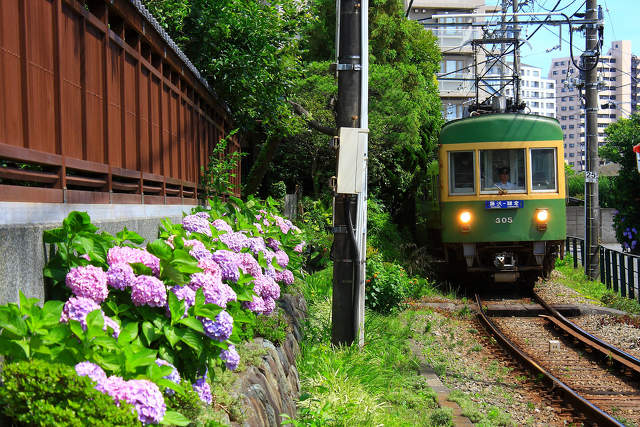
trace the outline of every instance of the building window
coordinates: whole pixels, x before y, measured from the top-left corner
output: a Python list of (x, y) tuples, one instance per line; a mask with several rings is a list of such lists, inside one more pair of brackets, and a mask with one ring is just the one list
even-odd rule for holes
[(547, 83), (546, 86), (547, 89), (554, 89), (554, 83)]
[(572, 96), (570, 96), (569, 99), (569, 101), (574, 101), (574, 97)]
[(566, 130), (567, 126), (565, 125), (563, 125), (561, 126), (562, 130)]
[(570, 115), (569, 118), (569, 120), (574, 120), (575, 115), (574, 117), (574, 115)]
[(567, 100), (567, 98), (568, 97), (564, 96), (562, 97), (561, 98), (562, 103), (563, 102)]
[(548, 108), (554, 108), (554, 104), (552, 103), (547, 103), (546, 106)]
[(572, 151), (572, 153), (569, 153), (569, 157), (575, 157), (575, 155)]
[(561, 120), (566, 120), (567, 118), (567, 116), (561, 116)]
[(572, 124), (570, 124), (569, 127), (569, 129), (574, 129), (575, 126)]
[(569, 135), (569, 139), (574, 139), (575, 135), (572, 133), (570, 134)]
[(552, 73), (552, 75), (557, 75), (557, 73), (558, 75), (557, 70), (554, 70)]
[(569, 110), (573, 110), (576, 108), (572, 105), (570, 105), (569, 108)]
[(567, 107), (566, 106), (562, 106), (561, 109), (561, 111), (566, 111), (567, 109)]

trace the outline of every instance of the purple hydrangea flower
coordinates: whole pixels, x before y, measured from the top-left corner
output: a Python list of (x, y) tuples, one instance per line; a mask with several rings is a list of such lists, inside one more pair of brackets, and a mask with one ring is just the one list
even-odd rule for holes
[(287, 254), (287, 253), (281, 250), (279, 250), (275, 252), (276, 263), (277, 262), (281, 267), (285, 268), (288, 264), (289, 262), (289, 258)]
[(186, 215), (182, 220), (182, 224), (185, 231), (192, 232), (196, 232), (204, 234), (210, 237), (212, 236), (210, 225), (212, 224), (207, 219), (200, 217), (196, 215)]
[(96, 310), (100, 310), (102, 312), (99, 305), (92, 299), (84, 297), (70, 297), (68, 301), (65, 304), (62, 311), (60, 321), (65, 323), (72, 319), (81, 323), (84, 331), (87, 327), (86, 318), (88, 314)]
[(245, 274), (249, 274), (255, 277), (262, 274), (262, 269), (259, 264), (257, 260), (249, 253), (244, 252), (238, 254), (237, 258), (239, 261), (239, 267)]
[(216, 287), (223, 282), (221, 282), (221, 278), (211, 274), (205, 273), (193, 273), (190, 278), (190, 282), (188, 286), (192, 288), (195, 291), (201, 288), (208, 286)]
[(292, 272), (289, 270), (284, 270), (276, 273), (276, 277), (275, 279), (277, 282), (281, 282), (285, 284), (285, 285), (289, 285), (293, 284), (294, 280), (294, 276)]
[(283, 234), (287, 234), (292, 226), (288, 225), (291, 224), (290, 221), (285, 221), (282, 217), (275, 215), (274, 216), (277, 225), (280, 229)]
[(261, 275), (256, 277), (254, 281), (254, 291), (259, 295), (264, 298), (271, 298), (276, 299), (280, 297), (280, 288), (273, 278), (268, 276)]
[(107, 275), (101, 268), (90, 265), (87, 266), (81, 266), (72, 268), (67, 274), (65, 280), (66, 284), (76, 296), (89, 298), (101, 304), (108, 297), (107, 279)]
[(199, 317), (200, 320), (208, 337), (219, 341), (223, 341), (227, 339), (231, 336), (233, 328), (233, 318), (225, 311), (221, 311), (216, 317), (215, 321), (204, 317)]
[(302, 253), (307, 242), (303, 241), (297, 245), (293, 248), (294, 251), (298, 253)]
[(107, 281), (108, 285), (116, 289), (123, 290), (130, 286), (135, 281), (136, 277), (132, 268), (129, 264), (123, 263), (120, 263), (111, 265), (107, 272)]
[(248, 238), (244, 233), (240, 232), (233, 232), (220, 235), (220, 239), (230, 250), (234, 252), (238, 252), (246, 246)]
[(206, 286), (202, 287), (205, 298), (205, 302), (208, 304), (213, 304), (217, 305), (222, 308), (226, 308), (228, 302), (237, 300), (237, 295), (231, 287), (225, 283), (221, 283), (214, 286)]
[(253, 238), (248, 238), (245, 243), (245, 247), (249, 248), (253, 254), (257, 256), (259, 252), (263, 252), (266, 248), (265, 240), (261, 237), (251, 237)]
[(219, 231), (224, 231), (228, 233), (233, 233), (233, 229), (232, 228), (227, 222), (222, 219), (217, 219), (212, 222), (212, 225)]
[(124, 400), (135, 407), (139, 420), (144, 424), (158, 424), (164, 417), (166, 410), (166, 406), (162, 394), (155, 383), (147, 380), (130, 380), (125, 382), (124, 395)]
[(209, 405), (212, 403), (212, 396), (210, 386), (206, 381), (206, 373), (205, 376), (199, 379), (193, 384), (192, 383), (192, 388), (196, 391), (201, 401)]
[(280, 249), (281, 245), (280, 241), (277, 240), (272, 238), (267, 238), (266, 241), (266, 245), (270, 248), (275, 251), (277, 251)]
[(116, 246), (109, 249), (107, 256), (107, 261), (110, 266), (113, 265), (123, 263), (129, 264), (134, 263), (142, 263), (151, 269), (154, 275), (159, 274), (159, 259), (144, 249), (136, 248), (126, 246), (120, 247)]
[(236, 254), (233, 252), (225, 250), (218, 250), (213, 253), (213, 260), (221, 267), (223, 280), (229, 280), (236, 283), (239, 278), (239, 263)]
[[(156, 364), (159, 366), (168, 366), (172, 368), (172, 371), (169, 375), (162, 377), (176, 384), (180, 385), (181, 378), (179, 373), (175, 366), (168, 362), (162, 359), (156, 359)], [(176, 392), (172, 389), (167, 387), (165, 390), (165, 394), (172, 396)]]
[(275, 310), (276, 306), (275, 300), (271, 298), (263, 298), (264, 302), (264, 310), (263, 308), (262, 314), (266, 315), (270, 314)]
[(101, 367), (95, 364), (88, 361), (84, 361), (86, 362), (81, 362), (75, 365), (75, 370), (78, 376), (88, 376), (92, 380), (98, 383), (104, 381), (108, 378), (105, 373)]
[(91, 261), (91, 259), (89, 255), (87, 254), (83, 254), (79, 256), (81, 257), (79, 258), (82, 258), (88, 261)]
[(131, 287), (131, 299), (135, 306), (146, 305), (154, 307), (164, 307), (167, 302), (167, 295), (164, 283), (160, 280), (154, 277), (141, 275), (134, 281)]
[(261, 314), (264, 312), (265, 308), (265, 303), (264, 299), (260, 296), (256, 295), (254, 295), (252, 301), (247, 301), (243, 302), (243, 307), (257, 314)]
[(262, 224), (258, 223), (253, 223), (253, 226), (256, 227), (256, 228), (261, 235), (262, 233), (263, 235), (264, 231), (262, 227)]
[(200, 211), (202, 212), (198, 212), (195, 214), (194, 215), (198, 217), (203, 219), (208, 220), (210, 219), (210, 216), (208, 212)]
[(277, 271), (276, 271), (274, 266), (269, 262), (266, 269), (264, 271), (264, 275), (270, 277), (275, 278), (273, 279), (277, 280)]
[(207, 251), (207, 250), (204, 244), (200, 241), (196, 239), (187, 239), (189, 240), (184, 240), (183, 243), (185, 248), (191, 248), (192, 250), (196, 250)]
[(226, 368), (230, 370), (235, 370), (239, 363), (240, 357), (236, 350), (234, 345), (230, 344), (227, 350), (222, 350), (220, 355), (221, 359), (225, 362)]

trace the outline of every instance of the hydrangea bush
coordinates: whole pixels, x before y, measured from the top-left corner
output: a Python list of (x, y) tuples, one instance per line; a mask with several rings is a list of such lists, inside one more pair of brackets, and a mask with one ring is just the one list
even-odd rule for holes
[(45, 241), (55, 245), (57, 251), (43, 271), (51, 284), (49, 294), (62, 297), (63, 301), (49, 301), (40, 309), (35, 299), (21, 298), (21, 303), (0, 306), (1, 352), (9, 361), (39, 359), (76, 366), (77, 375), (88, 376), (96, 383), (95, 388), (113, 398), (116, 405), (125, 402), (134, 407), (140, 421), (145, 424), (168, 423), (185, 425), (189, 420), (166, 408), (162, 394), (186, 393), (180, 382), (188, 381), (204, 402), (210, 404), (211, 396), (208, 381), (214, 381), (210, 374), (216, 365), (235, 370), (240, 360), (236, 347), (247, 335), (256, 316), (269, 314), (274, 310), (283, 286), (290, 285), (301, 268), (304, 244), (301, 231), (288, 220), (276, 214), (271, 201), (264, 204), (252, 199), (246, 202), (232, 197), (230, 204), (213, 199), (208, 209), (197, 207), (177, 225), (165, 219), (159, 231), (159, 239), (139, 248), (144, 239), (126, 229), (116, 235), (99, 234), (86, 213), (72, 212), (61, 227), (45, 233)]

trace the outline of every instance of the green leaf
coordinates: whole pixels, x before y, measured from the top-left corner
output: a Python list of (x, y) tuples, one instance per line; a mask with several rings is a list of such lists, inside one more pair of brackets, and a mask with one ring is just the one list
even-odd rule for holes
[(176, 344), (180, 341), (180, 337), (176, 332), (174, 328), (170, 326), (165, 326), (163, 331), (164, 335), (171, 346), (171, 347), (175, 347)]
[(51, 300), (44, 303), (42, 310), (42, 320), (41, 325), (46, 327), (47, 326), (53, 326), (58, 324), (59, 322), (64, 304), (64, 302), (55, 300)]
[(157, 330), (156, 326), (154, 326), (151, 322), (147, 321), (143, 322), (141, 327), (143, 336), (144, 336), (147, 342), (147, 346), (150, 346), (160, 335)]
[(187, 317), (185, 318), (180, 320), (178, 323), (186, 326), (196, 331), (204, 334), (204, 329), (202, 323), (197, 319), (193, 317)]
[(129, 366), (132, 370), (138, 367), (142, 367), (147, 366), (154, 364), (157, 357), (157, 351), (148, 349), (143, 349), (131, 354), (127, 352)]
[(63, 227), (67, 230), (72, 233), (77, 233), (83, 231), (93, 232), (97, 230), (97, 227), (93, 226), (91, 223), (89, 215), (85, 212), (72, 211), (63, 221)]
[(82, 236), (76, 236), (72, 242), (72, 247), (79, 253), (83, 254), (87, 254), (92, 251), (94, 247), (94, 243), (92, 239), (88, 237)]
[(15, 310), (8, 306), (0, 307), (0, 328), (1, 328), (21, 337), (26, 335), (28, 331), (27, 325), (20, 315)]
[(147, 250), (154, 255), (162, 260), (167, 260), (172, 258), (172, 254), (173, 250), (163, 239), (157, 239), (147, 245)]
[(104, 319), (102, 313), (100, 309), (96, 309), (88, 314), (86, 318), (87, 328), (87, 333), (90, 338), (98, 336), (103, 335)]
[(130, 322), (125, 325), (121, 330), (120, 334), (118, 338), (118, 344), (121, 345), (127, 344), (133, 341), (138, 335), (138, 322)]
[(79, 322), (74, 319), (70, 319), (69, 322), (69, 326), (74, 335), (81, 340), (84, 340), (85, 336), (85, 333), (80, 322)]
[(167, 410), (161, 423), (163, 425), (188, 426), (191, 422), (190, 420), (178, 412), (169, 410)]
[(202, 288), (199, 288), (196, 292), (195, 301), (194, 305), (196, 308), (199, 307), (203, 306), (205, 303), (205, 299), (204, 292)]
[(55, 344), (62, 343), (69, 337), (70, 333), (70, 327), (66, 324), (60, 324), (50, 329), (48, 329), (48, 333), (42, 337), (43, 343), (48, 344)]
[(138, 234), (138, 233), (128, 230), (126, 226), (125, 226), (123, 230), (117, 233), (116, 236), (120, 242), (123, 242), (127, 240), (139, 245), (143, 243), (145, 239)]
[(99, 336), (101, 337), (96, 337), (92, 342), (94, 345), (102, 347), (106, 349), (116, 351), (120, 349), (119, 345), (117, 343), (116, 339), (110, 336)]
[(153, 276), (153, 271), (149, 267), (142, 263), (131, 263), (130, 265), (136, 275), (142, 275)]
[(57, 228), (50, 230), (45, 230), (43, 233), (43, 239), (45, 243), (60, 243), (66, 241), (68, 234), (64, 228), (60, 227), (61, 228)]
[(215, 320), (216, 316), (224, 309), (214, 304), (206, 304), (201, 306), (194, 308), (194, 314), (198, 316), (202, 316), (207, 318), (211, 320)]
[(204, 337), (191, 330), (186, 330), (182, 332), (181, 341), (185, 343), (195, 351), (198, 358), (202, 352), (203, 348), (203, 341)]
[(170, 314), (171, 316), (171, 323), (174, 324), (180, 320), (184, 316), (185, 310), (185, 306), (184, 301), (178, 299), (176, 295), (172, 292), (169, 292), (168, 294)]
[(122, 374), (122, 368), (124, 364), (124, 353), (96, 353), (94, 356), (95, 362), (103, 368), (116, 374)]

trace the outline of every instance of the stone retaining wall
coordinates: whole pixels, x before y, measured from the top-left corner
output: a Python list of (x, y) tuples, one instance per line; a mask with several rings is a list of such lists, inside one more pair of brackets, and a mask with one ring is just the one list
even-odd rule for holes
[(295, 360), (300, 351), (299, 342), (302, 338), (301, 331), (302, 323), (306, 315), (306, 303), (302, 295), (283, 294), (278, 304), (285, 311), (292, 329), (282, 346), (277, 347), (268, 340), (261, 338), (256, 338), (253, 343), (262, 347), (267, 351), (258, 367), (253, 366), (242, 372), (234, 384), (231, 393), (241, 401), (244, 418), (242, 424), (231, 423), (235, 426), (279, 426), (282, 421), (281, 414), (287, 414), (292, 417), (296, 417), (296, 404), (300, 391), (300, 383)]
[[(584, 206), (567, 206), (567, 235), (577, 237), (584, 238), (585, 225), (584, 220)], [(614, 209), (608, 208), (600, 208), (600, 241), (603, 243), (617, 243), (615, 235), (615, 231), (613, 224)]]

